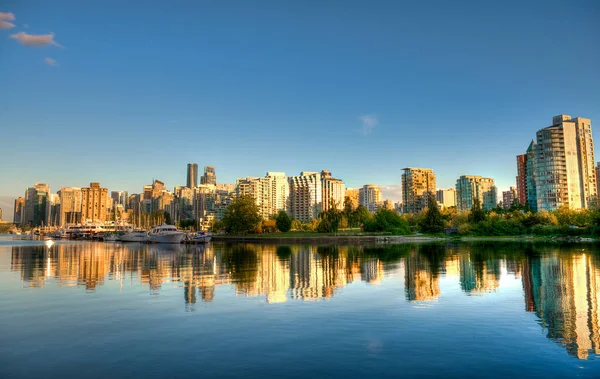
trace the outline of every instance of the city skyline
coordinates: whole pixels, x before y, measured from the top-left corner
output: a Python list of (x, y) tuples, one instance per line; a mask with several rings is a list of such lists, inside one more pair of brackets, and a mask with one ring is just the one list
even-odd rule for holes
[[(217, 4), (169, 9), (168, 16), (159, 2), (149, 2), (143, 13), (125, 4), (114, 4), (110, 11), (99, 3), (75, 10), (67, 1), (44, 4), (10, 1), (3, 3), (0, 12), (12, 15), (0, 32), (0, 54), (11, 58), (0, 61), (0, 72), (6, 73), (0, 98), (0, 125), (4, 142), (0, 149), (0, 207), (10, 216), (14, 199), (35, 182), (48, 183), (53, 190), (100, 181), (106, 188), (134, 193), (156, 177), (170, 188), (187, 183), (183, 166), (190, 162), (217, 167), (220, 183), (234, 183), (238, 177), (263, 176), (266, 171), (297, 173), (302, 171), (328, 169), (353, 189), (371, 183), (381, 185), (383, 198), (400, 201), (402, 167), (426, 167), (434, 169), (438, 188), (452, 188), (460, 175), (476, 175), (493, 178), (500, 193), (515, 185), (515, 156), (522, 153), (537, 130), (548, 126), (548, 117), (564, 113), (598, 120), (600, 77), (595, 63), (600, 58), (597, 4), (531, 3), (476, 4), (461, 10), (439, 1), (436, 6), (381, 3), (377, 9), (356, 3), (340, 14), (337, 6), (277, 4), (260, 9), (239, 3), (236, 8)], [(571, 65), (555, 58), (557, 52), (566, 50), (586, 55)], [(547, 28), (563, 15), (577, 20), (578, 28)], [(515, 27), (505, 29), (507, 18)], [(426, 18), (428, 30), (421, 27)]]

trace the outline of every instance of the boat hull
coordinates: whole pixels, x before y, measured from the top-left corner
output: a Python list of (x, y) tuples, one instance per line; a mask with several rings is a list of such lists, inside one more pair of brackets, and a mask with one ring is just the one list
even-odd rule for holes
[(173, 232), (173, 233), (153, 235), (149, 235), (149, 241), (153, 243), (160, 243), (179, 244), (182, 242), (185, 236), (185, 233), (181, 232)]
[(148, 242), (148, 236), (145, 234), (126, 234), (122, 236), (121, 235), (120, 240), (122, 242)]

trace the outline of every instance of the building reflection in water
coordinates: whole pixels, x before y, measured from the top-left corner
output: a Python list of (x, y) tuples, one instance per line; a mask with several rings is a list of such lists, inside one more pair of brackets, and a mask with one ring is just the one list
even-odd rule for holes
[(20, 272), (24, 287), (43, 287), (49, 284), (61, 286), (79, 286), (92, 291), (110, 281), (138, 283), (147, 287), (152, 294), (158, 294), (164, 285), (181, 286), (185, 303), (190, 306), (198, 302), (214, 301), (217, 286), (232, 286), (237, 296), (262, 297), (269, 303), (281, 303), (290, 299), (317, 300), (330, 298), (350, 283), (357, 281), (378, 285), (388, 275), (396, 275), (403, 270), (405, 298), (409, 301), (434, 301), (445, 294), (439, 278), (455, 280), (465, 294), (481, 296), (499, 290), (502, 275), (509, 275), (522, 282), (525, 310), (535, 313), (548, 338), (564, 346), (569, 354), (580, 359), (587, 359), (590, 354), (600, 354), (600, 313), (599, 309), (600, 259), (597, 254), (553, 246), (537, 247), (530, 245), (479, 245), (475, 244), (445, 245), (380, 245), (367, 247), (347, 246), (314, 246), (298, 245), (286, 246), (251, 244), (213, 244), (205, 246), (118, 244), (58, 244), (51, 246), (12, 246), (11, 271)]

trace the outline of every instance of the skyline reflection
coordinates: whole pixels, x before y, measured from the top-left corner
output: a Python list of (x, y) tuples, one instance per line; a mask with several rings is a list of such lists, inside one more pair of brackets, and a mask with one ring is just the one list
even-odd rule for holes
[(186, 307), (202, 302), (214, 302), (217, 286), (232, 287), (236, 296), (261, 297), (268, 303), (280, 303), (292, 300), (314, 301), (332, 298), (351, 283), (359, 282), (377, 286), (385, 280), (400, 280), (404, 287), (404, 299), (409, 302), (434, 302), (444, 297), (450, 286), (455, 284), (465, 296), (491, 296), (502, 289), (503, 278), (512, 278), (522, 283), (524, 310), (535, 314), (547, 337), (564, 347), (570, 356), (586, 360), (593, 354), (600, 354), (600, 256), (589, 248), (583, 249), (565, 248), (557, 245), (479, 244), (342, 246), (329, 246), (237, 244), (211, 244), (206, 246), (156, 245), (86, 243), (82, 244), (56, 244), (52, 246), (12, 246), (10, 270), (19, 273), (24, 287), (41, 288), (51, 285), (61, 287), (79, 287), (94, 291), (112, 281), (121, 282), (126, 279), (147, 288), (150, 294), (158, 295), (165, 284), (181, 288)]

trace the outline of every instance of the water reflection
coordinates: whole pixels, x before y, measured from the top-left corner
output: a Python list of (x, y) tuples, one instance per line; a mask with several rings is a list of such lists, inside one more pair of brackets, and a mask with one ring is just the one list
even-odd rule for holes
[(376, 285), (387, 279), (403, 278), (405, 299), (410, 302), (430, 302), (439, 300), (450, 289), (449, 284), (441, 285), (440, 278), (446, 278), (445, 283), (455, 283), (465, 296), (485, 296), (501, 290), (503, 277), (522, 281), (525, 311), (535, 313), (548, 338), (560, 344), (574, 357), (581, 359), (600, 353), (600, 324), (599, 315), (600, 259), (596, 251), (570, 247), (522, 245), (517, 244), (399, 245), (367, 247), (353, 246), (288, 246), (245, 244), (221, 244), (188, 247), (184, 246), (132, 245), (91, 243), (87, 244), (59, 244), (51, 246), (12, 246), (11, 271), (20, 272), (23, 285), (28, 287), (61, 286), (80, 286), (91, 292), (110, 281), (121, 283), (125, 280), (147, 287), (151, 294), (160, 294), (161, 288), (168, 283), (181, 288), (186, 306), (215, 300), (215, 288), (224, 285), (231, 286), (237, 296), (262, 297), (269, 303), (281, 303), (292, 299), (317, 300), (330, 298), (353, 281)]

